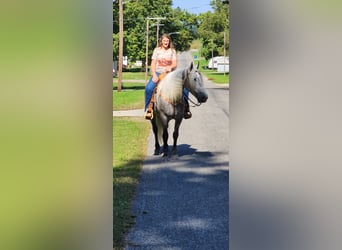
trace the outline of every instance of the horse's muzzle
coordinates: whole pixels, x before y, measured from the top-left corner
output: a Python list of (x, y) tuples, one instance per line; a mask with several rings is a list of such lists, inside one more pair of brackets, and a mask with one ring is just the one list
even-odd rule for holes
[(197, 100), (198, 98), (198, 102), (203, 103), (205, 103), (207, 101), (208, 97), (209, 96), (205, 93), (201, 93), (199, 94)]

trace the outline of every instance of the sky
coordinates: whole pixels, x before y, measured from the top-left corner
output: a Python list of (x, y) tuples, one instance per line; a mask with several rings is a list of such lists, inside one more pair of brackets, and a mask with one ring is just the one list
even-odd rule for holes
[(190, 13), (195, 14), (204, 13), (208, 11), (213, 11), (210, 5), (210, 0), (173, 0), (173, 8), (175, 8), (179, 7), (186, 10)]

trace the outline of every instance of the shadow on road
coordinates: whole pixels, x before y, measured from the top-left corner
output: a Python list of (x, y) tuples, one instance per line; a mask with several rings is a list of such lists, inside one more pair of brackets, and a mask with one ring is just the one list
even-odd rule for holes
[(219, 152), (199, 151), (186, 144), (181, 144), (178, 149), (179, 155), (165, 159), (161, 156), (148, 156), (144, 163), (144, 169), (141, 177), (136, 199), (133, 205), (133, 212), (136, 216), (136, 225), (127, 237), (127, 249), (228, 249), (228, 191), (229, 181), (227, 152)]

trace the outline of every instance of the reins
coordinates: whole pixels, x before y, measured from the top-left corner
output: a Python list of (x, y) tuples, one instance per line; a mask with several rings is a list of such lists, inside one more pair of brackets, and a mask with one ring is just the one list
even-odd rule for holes
[(187, 101), (191, 102), (194, 106), (191, 107), (197, 107), (201, 105), (202, 103), (197, 102), (197, 103), (190, 98), (190, 97), (189, 95), (186, 99), (185, 95), (184, 97), (186, 100)]

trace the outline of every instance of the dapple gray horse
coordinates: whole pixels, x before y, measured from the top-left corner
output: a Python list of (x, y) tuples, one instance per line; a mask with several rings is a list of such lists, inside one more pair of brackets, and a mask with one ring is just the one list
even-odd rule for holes
[(154, 116), (151, 121), (155, 139), (155, 149), (154, 154), (156, 155), (160, 154), (161, 144), (163, 144), (163, 157), (168, 156), (168, 125), (170, 120), (175, 119), (175, 122), (173, 134), (173, 143), (172, 154), (177, 154), (177, 141), (179, 133), (179, 129), (184, 115), (184, 101), (183, 89), (187, 88), (193, 96), (197, 99), (198, 103), (204, 103), (208, 100), (208, 95), (203, 83), (203, 78), (201, 74), (193, 63), (192, 58), (185, 54), (179, 54), (177, 62), (177, 69), (169, 73), (158, 83), (157, 90), (155, 94), (154, 112)]

